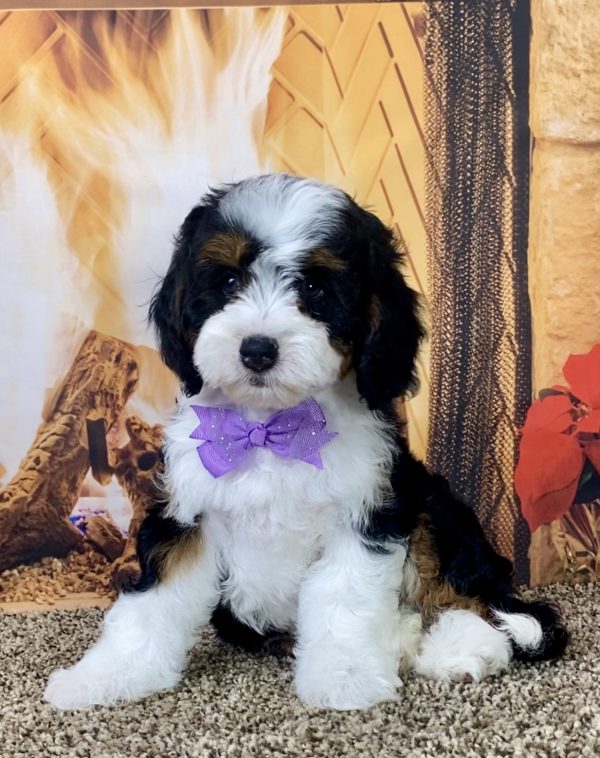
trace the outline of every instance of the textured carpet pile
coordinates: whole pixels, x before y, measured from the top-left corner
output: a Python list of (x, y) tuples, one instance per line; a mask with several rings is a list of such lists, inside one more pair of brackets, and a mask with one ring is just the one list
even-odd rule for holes
[(479, 684), (445, 684), (407, 677), (397, 703), (388, 703), (365, 712), (338, 713), (303, 707), (293, 695), (291, 662), (267, 657), (253, 657), (224, 647), (207, 631), (195, 650), (182, 684), (174, 691), (118, 708), (97, 707), (85, 712), (55, 712), (42, 702), (42, 691), (50, 670), (72, 663), (96, 636), (102, 613), (88, 610), (0, 617), (0, 756), (14, 758), (22, 756), (92, 756), (96, 758), (162, 757), (331, 756), (426, 756), (525, 756), (559, 756), (569, 758), (600, 756), (600, 585), (556, 587), (546, 593), (561, 604), (573, 639), (567, 656), (558, 663), (531, 667), (515, 664), (508, 672)]

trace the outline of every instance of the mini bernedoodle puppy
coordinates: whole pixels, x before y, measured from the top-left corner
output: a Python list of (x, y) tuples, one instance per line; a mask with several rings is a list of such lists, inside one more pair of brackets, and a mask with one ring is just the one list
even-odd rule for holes
[(454, 497), (441, 477), (429, 473), (410, 453), (392, 402), (415, 387), (415, 357), (423, 335), (416, 296), (399, 271), (400, 254), (391, 231), (339, 189), (310, 180), (274, 173), (212, 190), (184, 219), (169, 269), (150, 306), (165, 363), (179, 376), (185, 394), (166, 430), (164, 496), (142, 525), (139, 538), (140, 581), (107, 612), (100, 640), (71, 668), (53, 672), (44, 696), (55, 707), (72, 708), (134, 700), (177, 685), (200, 628), (212, 621), (223, 638), (255, 650), (274, 637), (289, 635), (294, 641), (295, 690), (303, 703), (340, 709), (357, 709), (395, 698), (403, 669), (439, 679), (477, 681), (506, 667), (511, 659), (535, 661), (559, 657), (567, 643), (567, 634), (552, 606), (544, 602), (525, 603), (513, 593), (511, 564), (490, 547), (472, 510)]

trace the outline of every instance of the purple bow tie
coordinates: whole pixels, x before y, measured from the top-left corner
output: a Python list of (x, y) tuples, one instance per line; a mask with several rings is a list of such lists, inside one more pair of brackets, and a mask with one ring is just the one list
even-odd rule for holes
[(189, 437), (205, 441), (197, 450), (202, 463), (212, 476), (217, 478), (237, 467), (246, 459), (252, 447), (264, 447), (284, 458), (301, 460), (322, 469), (322, 462), (319, 450), (338, 434), (325, 431), (326, 422), (322, 409), (314, 399), (310, 398), (291, 408), (277, 412), (264, 423), (246, 420), (235, 411), (228, 409), (191, 405), (201, 423)]

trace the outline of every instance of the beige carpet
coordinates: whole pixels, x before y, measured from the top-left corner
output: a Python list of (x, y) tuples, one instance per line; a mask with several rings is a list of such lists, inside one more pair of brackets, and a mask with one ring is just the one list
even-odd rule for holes
[(87, 610), (16, 616), (0, 615), (0, 755), (12, 758), (23, 756), (91, 756), (95, 758), (201, 756), (213, 758), (256, 756), (455, 756), (462, 758), (473, 756), (558, 756), (572, 758), (600, 755), (600, 584), (552, 589), (552, 596), (563, 605), (574, 640), (566, 658), (559, 663), (535, 667), (515, 666), (507, 673), (480, 684), (446, 685), (409, 677), (398, 702), (357, 713), (336, 713), (303, 707), (292, 694), (290, 662), (248, 656), (222, 647), (208, 632), (194, 653), (183, 683), (174, 691), (136, 704), (113, 709), (97, 708), (84, 713), (56, 712), (40, 702), (46, 675), (57, 666), (71, 663), (95, 637), (101, 612)]

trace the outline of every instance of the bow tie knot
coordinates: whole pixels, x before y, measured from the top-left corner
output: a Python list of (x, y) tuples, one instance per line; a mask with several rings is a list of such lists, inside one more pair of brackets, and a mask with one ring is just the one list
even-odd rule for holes
[(267, 443), (267, 439), (268, 433), (266, 428), (263, 424), (257, 423), (250, 431), (248, 437), (253, 446), (260, 447), (264, 447)]
[(219, 477), (240, 465), (247, 457), (253, 447), (267, 448), (280, 457), (301, 460), (322, 469), (322, 462), (319, 450), (337, 435), (325, 430), (326, 422), (322, 409), (314, 399), (310, 398), (294, 407), (277, 412), (264, 423), (254, 421), (248, 422), (233, 409), (191, 405), (200, 423), (189, 437), (204, 441), (197, 449), (201, 462), (213, 477)]

